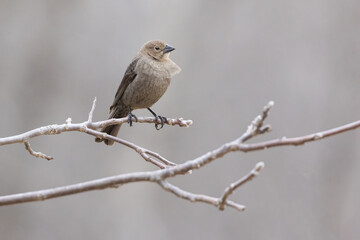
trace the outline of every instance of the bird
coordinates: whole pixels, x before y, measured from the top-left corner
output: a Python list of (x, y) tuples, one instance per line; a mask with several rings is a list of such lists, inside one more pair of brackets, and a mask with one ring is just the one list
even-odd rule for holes
[[(181, 68), (169, 58), (170, 53), (176, 49), (169, 45), (164, 41), (160, 40), (153, 40), (144, 44), (127, 68), (121, 82), (115, 95), (114, 101), (110, 107), (110, 114), (109, 119), (116, 118), (122, 118), (127, 116), (129, 125), (132, 126), (132, 121), (133, 117), (137, 122), (137, 117), (131, 112), (136, 109), (143, 109), (147, 108), (156, 119), (160, 120), (161, 124), (160, 128), (156, 122), (155, 127), (159, 131), (163, 126), (166, 118), (158, 115), (150, 108), (163, 96), (169, 85), (172, 77), (180, 72)], [(110, 125), (101, 129), (100, 131), (116, 137), (118, 134), (121, 125)], [(95, 142), (103, 142), (107, 145), (113, 145), (114, 140), (104, 139), (100, 137), (96, 137)]]

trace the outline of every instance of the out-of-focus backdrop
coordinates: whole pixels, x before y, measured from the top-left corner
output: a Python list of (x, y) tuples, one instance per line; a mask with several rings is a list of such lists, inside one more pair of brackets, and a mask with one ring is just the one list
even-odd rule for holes
[[(143, 124), (122, 127), (119, 136), (157, 152), (177, 163), (192, 159), (241, 135), (252, 120), (270, 99), (276, 102), (267, 121), (274, 128), (270, 134), (256, 138), (252, 142), (286, 136), (298, 136), (348, 123), (360, 119), (360, 2), (356, 0), (270, 1), (84, 1), (5, 1), (0, 2), (0, 137), (15, 135), (37, 127), (54, 123), (64, 123), (69, 116), (76, 122), (85, 121), (95, 95), (98, 99), (94, 120), (105, 120), (108, 116), (108, 110), (126, 67), (144, 43), (152, 39), (162, 39), (177, 48), (170, 56), (182, 68), (182, 72), (174, 78), (166, 94), (153, 108), (157, 113), (170, 117), (182, 117), (195, 121), (189, 129), (165, 126), (161, 131), (156, 131), (153, 125)], [(360, 239), (360, 186), (360, 130), (298, 147), (281, 147), (253, 153), (232, 153), (192, 174), (171, 179), (172, 183), (192, 192), (220, 196), (227, 185), (245, 174), (259, 161), (264, 161), (266, 166), (260, 176), (237, 191), (230, 198), (247, 206), (245, 213), (229, 209), (222, 212), (209, 205), (188, 202), (175, 197), (155, 184), (141, 183), (126, 185), (116, 189), (92, 192), (40, 202), (0, 207), (0, 239)], [(0, 195), (44, 189), (124, 173), (156, 169), (131, 150), (119, 144), (111, 147), (95, 143), (93, 137), (76, 132), (52, 136), (39, 137), (30, 141), (33, 148), (55, 157), (52, 162), (30, 156), (21, 144), (0, 147)], [(152, 116), (145, 110), (136, 110), (136, 116)]]

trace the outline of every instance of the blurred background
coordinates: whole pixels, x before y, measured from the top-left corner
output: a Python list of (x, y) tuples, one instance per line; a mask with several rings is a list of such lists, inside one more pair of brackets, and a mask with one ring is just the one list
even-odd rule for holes
[[(109, 107), (127, 66), (143, 44), (150, 39), (163, 39), (177, 49), (170, 56), (183, 70), (174, 78), (167, 92), (153, 108), (156, 113), (169, 117), (191, 119), (195, 122), (190, 128), (165, 127), (157, 132), (152, 124), (123, 125), (120, 137), (157, 152), (174, 162), (183, 163), (238, 137), (269, 100), (276, 101), (267, 122), (273, 126), (273, 132), (250, 141), (254, 142), (286, 136), (291, 138), (339, 126), (359, 119), (360, 87), (360, 2), (356, 0), (268, 1), (136, 1), (96, 1), (92, 0), (48, 1), (43, 0), (23, 1), (0, 1), (0, 137), (15, 135), (38, 127), (55, 123), (62, 124), (70, 116), (74, 122), (85, 122), (95, 95), (97, 99), (94, 121), (107, 119)], [(232, 153), (189, 175), (178, 177), (169, 181), (188, 191), (219, 197), (227, 185), (243, 176), (259, 161), (265, 161), (265, 168), (257, 178), (238, 190), (230, 199), (247, 206), (245, 213), (229, 209), (222, 212), (209, 205), (182, 200), (164, 191), (157, 184), (143, 183), (128, 184), (117, 189), (90, 192), (46, 201), (0, 207), (0, 239), (283, 239), (360, 239), (360, 191), (360, 131), (356, 130), (327, 139), (297, 147), (282, 147), (248, 153)], [(118, 174), (156, 169), (131, 150), (121, 145), (107, 146), (95, 143), (93, 137), (74, 132), (53, 136), (42, 136), (30, 141), (32, 148), (55, 157), (52, 161), (33, 158), (24, 148), (23, 143), (0, 147), (0, 195), (45, 189)], [(151, 116), (147, 110), (135, 110), (136, 116)]]

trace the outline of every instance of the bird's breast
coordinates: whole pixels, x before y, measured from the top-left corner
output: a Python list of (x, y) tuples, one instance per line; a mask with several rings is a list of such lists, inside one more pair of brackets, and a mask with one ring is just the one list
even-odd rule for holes
[(144, 61), (137, 64), (137, 70), (136, 68), (137, 75), (133, 81), (129, 85), (125, 91), (123, 96), (123, 100), (124, 104), (130, 106), (134, 109), (139, 108), (145, 108), (150, 107), (159, 100), (162, 95), (164, 94), (170, 83), (171, 76), (168, 70), (159, 64)]

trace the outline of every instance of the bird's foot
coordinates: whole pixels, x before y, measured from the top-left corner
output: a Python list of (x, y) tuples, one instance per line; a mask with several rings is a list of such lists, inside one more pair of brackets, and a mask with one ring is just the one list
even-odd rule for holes
[(167, 122), (167, 118), (162, 116), (156, 116), (156, 119), (159, 119), (161, 123), (160, 122), (160, 127), (158, 127), (159, 125), (157, 122), (155, 125), (156, 130), (159, 130), (163, 128), (165, 122)]
[(158, 122), (158, 118), (159, 119), (161, 123), (160, 123), (160, 127), (158, 127), (159, 125), (158, 123), (155, 123), (155, 126), (156, 130), (161, 130), (159, 129), (163, 128), (164, 124), (165, 123), (167, 122), (167, 118), (162, 116), (157, 115), (156, 113), (149, 108), (148, 109), (156, 119)]
[(130, 109), (129, 111), (127, 123), (128, 122), (131, 128), (133, 122), (132, 118), (134, 118), (137, 123), (138, 119), (134, 114), (133, 115)]

